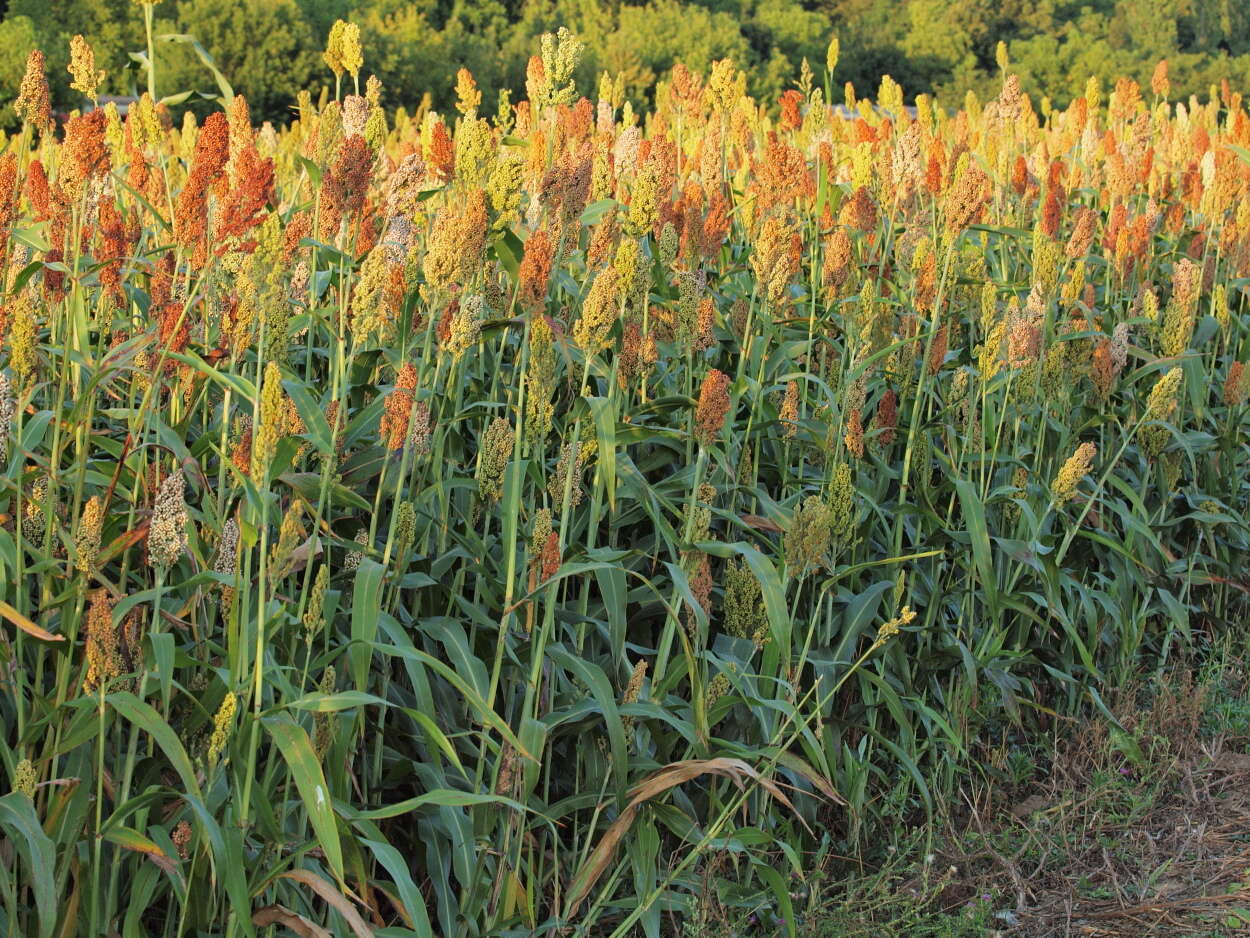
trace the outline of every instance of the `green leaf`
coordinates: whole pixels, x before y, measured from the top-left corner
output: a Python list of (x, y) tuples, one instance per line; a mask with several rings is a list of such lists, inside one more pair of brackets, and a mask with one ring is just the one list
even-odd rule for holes
[(419, 796), (371, 810), (359, 810), (346, 806), (340, 806), (340, 812), (350, 820), (382, 820), (413, 812), (423, 807), (469, 807), (492, 804), (502, 805), (523, 813), (529, 811), (526, 807), (512, 799), (497, 795), (483, 794), (445, 789), (436, 789)]
[(351, 622), (351, 634), (353, 643), (349, 650), (349, 664), (352, 677), (358, 691), (364, 691), (367, 685), (373, 643), (377, 634), (382, 578), (385, 571), (381, 564), (369, 558), (363, 558), (356, 573), (352, 597)]
[(517, 235), (509, 229), (500, 233), (493, 242), (494, 250), (496, 257), (507, 273), (515, 286), (519, 279), (519, 266), (524, 254), (524, 246)]
[(391, 645), (374, 645), (375, 650), (384, 654), (406, 658), (419, 662), (437, 673), (451, 684), (463, 697), (477, 719), (493, 728), (525, 758), (535, 760), (536, 757), (523, 746), (506, 722), (486, 704), (485, 700), (452, 668), (438, 659), (414, 647), (403, 647)]
[(55, 877), (55, 853), (53, 843), (44, 832), (35, 813), (33, 802), (24, 794), (13, 792), (0, 798), (0, 825), (9, 835), (9, 839), (25, 863), (29, 877), (26, 881), (32, 889), (39, 925), (39, 938), (51, 936), (56, 925), (57, 907), (54, 891)]
[(585, 208), (579, 219), (580, 226), (588, 226), (596, 224), (604, 218), (612, 208), (619, 204), (614, 198), (604, 198), (592, 203)]
[(256, 399), (257, 395), (256, 387), (246, 379), (210, 365), (195, 353), (178, 353), (170, 351), (166, 353), (168, 358), (188, 365), (207, 377), (232, 391), (246, 401), (252, 401)]
[(797, 934), (793, 905), (789, 892), (788, 884), (780, 872), (767, 864), (762, 862), (755, 865), (755, 869), (769, 889), (777, 905), (778, 910), (784, 922), (786, 933), (790, 938), (796, 938)]
[(997, 581), (994, 571), (984, 505), (971, 482), (965, 479), (956, 479), (955, 484), (968, 530), (975, 565), (981, 582), (986, 594), (986, 602), (992, 611), (998, 609), (997, 592)]
[(620, 798), (624, 798), (628, 782), (628, 756), (623, 725), (616, 702), (616, 694), (600, 667), (593, 663), (573, 654), (557, 643), (547, 648), (547, 654), (562, 667), (570, 672), (587, 685), (602, 712), (612, 754), (617, 793)]
[(263, 724), (277, 745), (293, 776), (319, 844), (333, 873), (341, 884), (344, 878), (342, 848), (328, 788), (321, 766), (305, 730), (286, 714), (276, 714), (262, 718)]
[(374, 839), (362, 839), (361, 843), (370, 850), (381, 865), (386, 869), (395, 885), (409, 920), (418, 938), (433, 938), (433, 933), (424, 900), (410, 874), (407, 861), (397, 850), (383, 839), (378, 831), (370, 824), (375, 835)]
[(304, 425), (309, 439), (320, 454), (331, 454), (334, 449), (331, 430), (325, 417), (322, 406), (313, 400), (305, 385), (301, 382), (285, 378), (282, 383), (292, 399)]
[(616, 462), (617, 447), (615, 434), (616, 422), (616, 414), (611, 399), (600, 397), (587, 398), (595, 424), (598, 445), (597, 454), (597, 466), (602, 476), (610, 510), (615, 510), (616, 484), (617, 471)]
[(210, 71), (225, 102), (231, 101), (235, 96), (232, 87), (219, 69), (211, 56), (198, 40), (193, 36), (186, 34), (165, 33), (151, 37), (158, 41), (187, 45), (191, 46), (201, 61)]
[(137, 831), (130, 828), (119, 826), (113, 826), (106, 829), (103, 834), (105, 839), (126, 849), (139, 853), (153, 861), (160, 868), (172, 874), (176, 869), (176, 861), (163, 849), (149, 838)]
[(250, 919), (250, 902), (245, 883), (241, 849), (228, 856), (221, 829), (207, 808), (191, 762), (176, 733), (150, 705), (128, 692), (109, 694), (105, 699), (119, 714), (151, 736), (162, 750), (183, 785), (183, 796), (199, 821), (212, 849), (232, 907), (247, 934), (255, 934)]
[(303, 696), (285, 705), (293, 709), (320, 713), (337, 712), (365, 705), (392, 706), (389, 702), (372, 694), (359, 691), (350, 690), (332, 694), (313, 693)]
[(192, 764), (176, 732), (163, 720), (155, 709), (129, 692), (120, 692), (107, 695), (106, 700), (117, 712), (151, 736), (164, 752), (171, 766), (180, 778), (187, 794), (202, 801), (202, 793)]

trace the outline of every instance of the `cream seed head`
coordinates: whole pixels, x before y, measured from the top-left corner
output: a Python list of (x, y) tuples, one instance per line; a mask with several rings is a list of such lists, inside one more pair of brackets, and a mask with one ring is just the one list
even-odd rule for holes
[(98, 589), (90, 594), (85, 627), (85, 650), (86, 666), (83, 679), (83, 691), (89, 694), (105, 689), (108, 683), (123, 673), (118, 630), (113, 621), (113, 602), (106, 590)]
[(0, 372), (0, 470), (6, 469), (11, 429), (16, 410), (16, 403), (13, 393), (13, 385), (6, 373)]
[(151, 564), (158, 569), (166, 570), (177, 562), (185, 551), (187, 546), (186, 524), (188, 519), (185, 498), (185, 483), (181, 469), (170, 474), (161, 484), (154, 508), (148, 535), (148, 553)]
[(369, 544), (369, 535), (367, 530), (362, 528), (354, 537), (354, 543), (359, 545), (359, 549), (355, 549), (348, 552), (345, 558), (344, 565), (346, 570), (353, 570), (357, 569), (364, 558), (364, 547)]
[(486, 311), (485, 298), (479, 293), (463, 298), (460, 302), (451, 323), (450, 335), (445, 345), (456, 361), (479, 341)]

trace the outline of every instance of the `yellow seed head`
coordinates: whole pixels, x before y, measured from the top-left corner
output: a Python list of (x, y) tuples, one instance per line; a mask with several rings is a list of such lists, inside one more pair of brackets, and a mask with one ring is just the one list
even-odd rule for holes
[(469, 120), (475, 116), (481, 104), (482, 95), (470, 71), (464, 67), (457, 71), (456, 92), (457, 98), (456, 109)]
[(1084, 95), (1090, 111), (1092, 113), (1096, 112), (1102, 103), (1102, 91), (1100, 79), (1095, 75), (1090, 75), (1086, 83)]
[(1179, 389), (1182, 377), (1181, 367), (1174, 367), (1156, 382), (1149, 395), (1147, 403), (1146, 414), (1148, 419), (1162, 420), (1168, 418), (1177, 405), (1177, 393)]
[(567, 104), (572, 102), (576, 93), (572, 78), (584, 50), (584, 46), (566, 27), (560, 27), (556, 34), (545, 34), (540, 38), (541, 59), (551, 97), (551, 104)]
[(466, 117), (457, 129), (454, 140), (455, 152), (455, 175), (467, 188), (474, 189), (484, 188), (489, 184), (497, 151), (491, 128), (487, 120), (473, 117)]
[(396, 510), (395, 529), (395, 556), (402, 561), (407, 555), (415, 540), (417, 519), (415, 508), (410, 501), (402, 501)]
[(446, 347), (456, 361), (469, 349), (476, 345), (480, 337), (483, 321), (485, 317), (485, 300), (483, 296), (475, 294), (462, 299), (451, 322), (450, 333)]
[(873, 648), (879, 647), (898, 634), (902, 627), (911, 623), (916, 617), (916, 613), (905, 605), (898, 616), (887, 621), (880, 626), (874, 643)]
[(1006, 71), (1010, 65), (1006, 42), (1001, 40), (997, 42), (995, 54), (996, 62), (1001, 71)]
[(302, 502), (294, 502), (284, 514), (279, 527), (279, 536), (277, 542), (272, 546), (269, 562), (271, 576), (277, 577), (284, 576), (292, 554), (304, 539), (306, 533), (302, 524), (303, 506)]
[(784, 537), (784, 550), (786, 563), (800, 573), (823, 562), (829, 550), (832, 532), (829, 508), (818, 496), (808, 496), (795, 510), (791, 524)]
[(1194, 331), (1201, 283), (1201, 269), (1186, 257), (1178, 264), (1174, 274), (1175, 282), (1173, 294), (1165, 310), (1161, 341), (1163, 356), (1172, 357), (1179, 355), (1187, 348)]
[(553, 333), (544, 316), (538, 315), (532, 321), (529, 338), (529, 358), (524, 378), (525, 386), (525, 415), (524, 434), (528, 443), (544, 442), (551, 428), (554, 410), (552, 398), (556, 388), (556, 371), (557, 359)]
[(1171, 436), (1169, 429), (1162, 424), (1170, 419), (1177, 408), (1182, 372), (1181, 367), (1175, 367), (1156, 382), (1149, 395), (1144, 416), (1146, 422), (1155, 422), (1142, 428), (1142, 448), (1150, 458), (1155, 458), (1162, 452)]
[(1000, 370), (1003, 363), (1002, 349), (1007, 329), (1007, 321), (1003, 319), (994, 324), (985, 342), (977, 348), (978, 360), (978, 368), (983, 382), (988, 382), (994, 378)]
[(782, 435), (789, 440), (795, 436), (798, 428), (799, 406), (799, 389), (797, 381), (791, 380), (787, 384), (778, 412), (778, 420), (781, 425)]
[(1096, 453), (1096, 445), (1090, 441), (1080, 445), (1071, 457), (1067, 459), (1052, 483), (1052, 497), (1057, 505), (1062, 505), (1075, 497), (1079, 483), (1090, 470)]
[(52, 122), (49, 86), (44, 72), (45, 64), (44, 52), (36, 49), (29, 53), (18, 96), (14, 103), (14, 108), (20, 118), (39, 130), (41, 134), (51, 130)]
[(224, 750), (232, 731), (234, 718), (238, 703), (237, 695), (233, 692), (227, 692), (220, 705), (214, 717), (214, 727), (211, 735), (207, 752), (207, 762), (211, 765), (215, 765)]
[(321, 630), (324, 624), (324, 603), (328, 585), (329, 569), (328, 565), (324, 564), (318, 570), (304, 615), (303, 619), (306, 635), (309, 641)]
[(363, 56), (360, 40), (359, 26), (338, 19), (331, 28), (323, 58), (338, 78), (345, 72), (355, 77), (363, 63)]
[(573, 329), (573, 337), (578, 346), (589, 355), (597, 353), (606, 343), (618, 313), (619, 277), (614, 267), (608, 267), (596, 277), (583, 306), (581, 315)]
[(253, 438), (251, 476), (255, 479), (263, 479), (276, 453), (278, 443), (284, 434), (286, 409), (280, 367), (271, 360), (266, 366), (262, 386), (257, 418)]
[(76, 544), (75, 559), (76, 569), (87, 574), (96, 562), (101, 544), (102, 527), (104, 518), (103, 503), (99, 496), (92, 496), (84, 506), (75, 535)]
[(658, 207), (660, 179), (659, 169), (649, 161), (639, 172), (631, 192), (629, 210), (626, 221), (626, 229), (633, 237), (641, 237), (652, 230), (658, 217)]
[(92, 693), (101, 688), (122, 673), (122, 664), (119, 650), (118, 633), (112, 618), (113, 603), (106, 590), (100, 589), (91, 594), (85, 626), (86, 666), (83, 682), (84, 692)]
[(708, 684), (705, 697), (705, 709), (710, 710), (732, 687), (729, 676), (724, 672), (718, 672)]
[(1219, 325), (1222, 334), (1227, 334), (1230, 321), (1230, 309), (1227, 294), (1226, 284), (1221, 283), (1214, 288), (1212, 298), (1212, 315)]
[(9, 365), (19, 387), (26, 387), (36, 367), (36, 354), (38, 331), (34, 298), (29, 291), (24, 291), (14, 302), (10, 310), (9, 345)]
[(33, 764), (30, 759), (24, 758), (18, 762), (14, 769), (13, 784), (12, 792), (23, 794), (33, 800), (36, 791), (37, 777)]
[(548, 538), (552, 531), (552, 514), (550, 509), (544, 507), (536, 512), (532, 528), (530, 543), (531, 554), (536, 557), (541, 555), (546, 545)]
[(623, 699), (624, 704), (634, 703), (639, 699), (649, 663), (644, 657), (635, 663)]
[(68, 70), (74, 80), (70, 86), (94, 101), (97, 96), (97, 90), (105, 75), (104, 71), (96, 72), (94, 52), (82, 35), (75, 35), (70, 42), (71, 59)]
[(395, 324), (388, 312), (384, 297), (389, 275), (386, 246), (378, 245), (369, 252), (361, 266), (359, 276), (352, 294), (351, 305), (351, 329), (356, 343), (363, 343), (374, 336), (381, 345), (389, 343), (394, 334)]
[(496, 417), (484, 432), (478, 456), (476, 475), (480, 496), (487, 501), (497, 501), (502, 497), (504, 473), (512, 454), (514, 442), (514, 435), (511, 425), (505, 417)]

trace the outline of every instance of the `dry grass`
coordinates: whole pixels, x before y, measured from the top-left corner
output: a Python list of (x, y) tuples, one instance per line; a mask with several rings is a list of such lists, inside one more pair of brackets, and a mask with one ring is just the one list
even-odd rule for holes
[[(1049, 742), (1033, 741), (1031, 749), (987, 748), (985, 777), (962, 793), (961, 802), (936, 835), (925, 825), (884, 852), (876, 868), (857, 876), (832, 862), (827, 872), (833, 887), (813, 899), (799, 933), (817, 938), (880, 935), (935, 938), (1088, 936), (1136, 938), (1147, 935), (1231, 936), (1250, 933), (1250, 682), (1239, 659), (1197, 674), (1181, 668), (1161, 683), (1143, 680), (1121, 689), (1108, 705), (1115, 722), (1103, 716), (1058, 730)], [(773, 933), (757, 921), (739, 934)]]

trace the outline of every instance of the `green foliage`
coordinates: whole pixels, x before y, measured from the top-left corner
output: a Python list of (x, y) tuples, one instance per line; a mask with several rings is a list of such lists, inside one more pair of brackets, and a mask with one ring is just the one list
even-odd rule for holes
[(18, 126), (20, 120), (12, 107), (25, 69), (26, 58), (39, 44), (32, 21), (28, 16), (14, 15), (0, 21), (0, 48), (6, 51), (0, 59), (0, 128), (11, 130)]
[[(1177, 0), (1148, 4), (1125, 0), (1082, 3), (1054, 0), (824, 0), (814, 5), (796, 0), (648, 0), (642, 4), (589, 0), (492, 0), (467, 4), (389, 0), (168, 0), (156, 6), (157, 32), (191, 33), (206, 47), (233, 86), (248, 96), (256, 117), (287, 120), (296, 89), (329, 82), (320, 54), (330, 27), (337, 18), (359, 23), (370, 72), (382, 79), (389, 104), (412, 110), (427, 98), (440, 111), (452, 105), (455, 68), (469, 68), (490, 104), (502, 89), (523, 90), (526, 64), (539, 34), (568, 24), (587, 46), (578, 74), (583, 88), (593, 88), (600, 72), (622, 75), (627, 96), (639, 109), (677, 60), (705, 73), (715, 59), (730, 57), (748, 72), (748, 90), (770, 103), (792, 84), (803, 59), (820, 75), (830, 35), (838, 33), (843, 50), (832, 87), (836, 99), (848, 80), (860, 96), (875, 94), (882, 74), (889, 74), (911, 95), (937, 92), (956, 105), (970, 89), (983, 97), (996, 93), (995, 46), (1003, 40), (1026, 91), (1060, 105), (1081, 94), (1089, 77), (1098, 76), (1106, 85), (1122, 74), (1146, 84), (1159, 58), (1170, 62), (1173, 98), (1183, 98), (1225, 78), (1244, 86), (1250, 77), (1250, 7), (1227, 0)], [(140, 8), (129, 0), (14, 0), (2, 25), (6, 49), (23, 50), (38, 44), (48, 55), (54, 102), (62, 109), (79, 106), (65, 71), (70, 36), (85, 34), (108, 75), (102, 91), (123, 94), (145, 85), (127, 55), (145, 45)], [(155, 52), (169, 92), (192, 90), (216, 94), (213, 78), (190, 47), (162, 43)], [(13, 55), (0, 68), (21, 68)]]
[[(325, 39), (315, 34), (294, 0), (180, 0), (174, 20), (157, 19), (156, 33), (185, 33), (194, 36), (209, 52), (236, 92), (246, 96), (255, 115), (267, 118), (281, 118), (295, 104), (292, 90), (308, 86), (325, 72), (319, 50)], [(159, 45), (156, 52), (161, 79), (161, 94), (192, 90), (205, 94), (218, 93), (213, 77), (190, 46), (169, 43)]]
[[(143, 24), (140, 8), (130, 0), (11, 0), (5, 22), (24, 16), (34, 24), (36, 44), (46, 55), (54, 106), (69, 110), (83, 105), (82, 97), (70, 89), (71, 79), (67, 71), (70, 38), (79, 33), (89, 40), (95, 53), (97, 68), (107, 73), (101, 91), (108, 94), (124, 94), (129, 91), (132, 73), (127, 71), (130, 52), (139, 50), (144, 44)], [(6, 67), (22, 67), (7, 65), (12, 59), (4, 45)], [(0, 95), (13, 87), (6, 82)]]

